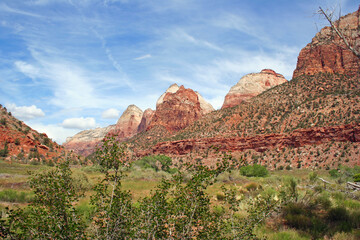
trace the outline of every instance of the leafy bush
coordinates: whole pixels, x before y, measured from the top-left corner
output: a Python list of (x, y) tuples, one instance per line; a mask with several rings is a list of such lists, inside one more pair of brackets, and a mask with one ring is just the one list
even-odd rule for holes
[(254, 191), (260, 189), (261, 189), (261, 185), (257, 184), (259, 183), (253, 182), (249, 182), (251, 183), (247, 183), (244, 187), (249, 191)]
[(333, 169), (329, 170), (329, 173), (332, 178), (336, 178), (340, 176), (340, 174), (337, 169)]
[(284, 219), (286, 220), (286, 224), (297, 229), (305, 231), (309, 233), (316, 239), (325, 234), (327, 230), (327, 225), (325, 221), (316, 214), (314, 214), (313, 209), (303, 203), (294, 202), (288, 205), (283, 209), (284, 215)]
[(5, 143), (5, 145), (3, 149), (1, 150), (0, 151), (0, 157), (7, 157), (9, 152), (8, 149), (7, 143)]
[(259, 164), (253, 164), (255, 165), (251, 165), (245, 166), (240, 168), (240, 171), (243, 176), (252, 177), (264, 177), (268, 175), (268, 171), (265, 166), (257, 165)]
[(134, 162), (134, 165), (139, 167), (145, 169), (149, 168), (154, 170), (157, 171), (161, 170), (172, 174), (176, 172), (177, 170), (173, 168), (171, 168), (172, 163), (172, 159), (170, 157), (163, 155), (153, 155), (151, 156), (146, 156)]
[(6, 121), (7, 122), (5, 118), (1, 118), (0, 121), (1, 126), (2, 125), (6, 125)]
[(353, 176), (354, 182), (360, 182), (360, 173), (356, 174)]
[(3, 224), (4, 232), (9, 235), (10, 239), (84, 239), (85, 233), (85, 226), (73, 204), (77, 202), (78, 198), (83, 194), (80, 188), (73, 186), (74, 180), (71, 176), (71, 173), (68, 162), (55, 169), (33, 176), (30, 182), (30, 186), (34, 189), (35, 196), (33, 201), (27, 208), (10, 210), (8, 219)]

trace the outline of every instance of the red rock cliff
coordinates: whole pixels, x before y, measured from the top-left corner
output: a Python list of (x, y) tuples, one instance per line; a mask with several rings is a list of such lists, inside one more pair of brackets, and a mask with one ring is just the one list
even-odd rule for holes
[(150, 124), (155, 113), (155, 111), (149, 108), (145, 110), (140, 123), (138, 127), (138, 128), (137, 132), (139, 133), (145, 131)]
[[(298, 57), (297, 66), (293, 74), (293, 78), (294, 78), (303, 74), (312, 75), (319, 72), (338, 73), (352, 75), (360, 73), (360, 61), (345, 45), (343, 41), (330, 27), (324, 27), (312, 40), (306, 47), (302, 49)], [(360, 6), (359, 10), (355, 12), (342, 17), (335, 23), (352, 46), (360, 52), (360, 33), (359, 29), (360, 25)]]
[(155, 113), (150, 124), (147, 129), (150, 129), (158, 125), (164, 126), (169, 132), (177, 131), (184, 128), (199, 118), (204, 115), (197, 93), (190, 89), (186, 89), (182, 85), (175, 93), (167, 92), (163, 98), (161, 103), (157, 105), (157, 108)]
[(287, 147), (298, 147), (306, 145), (320, 144), (331, 141), (343, 142), (347, 141), (356, 142), (360, 142), (360, 124), (349, 124), (347, 125), (326, 127), (305, 129), (299, 129), (289, 134), (278, 134), (258, 135), (250, 137), (241, 137), (223, 138), (219, 137), (199, 139), (190, 139), (159, 143), (150, 149), (137, 153), (140, 155), (159, 154), (163, 154), (171, 156), (182, 156), (194, 152), (205, 152), (213, 146), (219, 147), (220, 151), (237, 152), (249, 149), (253, 149), (257, 151), (262, 152), (268, 149)]

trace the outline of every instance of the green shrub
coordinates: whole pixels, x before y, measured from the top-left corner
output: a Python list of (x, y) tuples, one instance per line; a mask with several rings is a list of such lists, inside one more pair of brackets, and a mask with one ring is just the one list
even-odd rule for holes
[(240, 172), (243, 176), (252, 177), (264, 177), (268, 175), (268, 171), (265, 166), (257, 165), (259, 164), (253, 164), (255, 165), (251, 165), (245, 166), (240, 168)]
[(8, 149), (7, 143), (5, 143), (5, 145), (3, 149), (1, 150), (0, 151), (0, 157), (7, 157), (9, 152)]
[(1, 126), (2, 125), (6, 125), (6, 121), (7, 122), (5, 118), (1, 118), (0, 121)]
[(347, 221), (349, 220), (349, 214), (346, 208), (342, 207), (338, 207), (330, 209), (328, 213), (327, 214), (327, 219), (332, 222), (336, 222)]
[(354, 182), (360, 182), (360, 173), (356, 174), (353, 176)]
[(339, 174), (338, 170), (334, 169), (329, 170), (329, 173), (331, 177), (336, 178), (340, 176), (340, 172)]
[(316, 204), (321, 206), (323, 209), (327, 209), (330, 208), (332, 204), (330, 199), (328, 195), (329, 194), (324, 193), (322, 194), (316, 198), (315, 202)]
[(146, 156), (134, 162), (134, 165), (139, 167), (143, 169), (147, 169), (148, 168), (152, 169), (156, 171), (160, 171), (161, 170), (173, 174), (171, 173), (175, 173), (178, 171), (175, 169), (171, 168), (172, 163), (172, 159), (170, 157), (163, 155), (154, 155), (150, 156)]
[(217, 200), (220, 201), (224, 201), (226, 197), (223, 193), (217, 193), (216, 196)]
[(262, 188), (261, 185), (257, 184), (259, 183), (254, 182), (251, 182), (247, 183), (244, 187), (249, 191), (254, 191)]

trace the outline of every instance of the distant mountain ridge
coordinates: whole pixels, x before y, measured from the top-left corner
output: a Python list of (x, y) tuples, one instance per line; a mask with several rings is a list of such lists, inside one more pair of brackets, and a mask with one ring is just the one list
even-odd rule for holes
[(83, 156), (87, 156), (93, 153), (99, 145), (105, 136), (114, 136), (120, 141), (125, 141), (138, 134), (153, 128), (164, 127), (170, 131), (177, 131), (185, 127), (209, 112), (215, 111), (214, 109), (199, 93), (194, 91), (191, 89), (185, 89), (183, 85), (179, 87), (177, 84), (173, 84), (158, 98), (156, 105), (157, 106), (156, 110), (146, 109), (144, 113), (141, 109), (134, 105), (129, 105), (128, 107), (123, 113), (115, 125), (112, 125), (108, 127), (83, 131), (67, 139), (67, 141), (62, 145), (69, 150), (71, 150)]
[[(147, 109), (147, 117), (142, 116), (136, 133), (125, 140), (138, 157), (154, 154), (166, 154), (171, 156), (175, 161), (201, 159), (208, 164), (212, 164), (219, 155), (213, 149), (213, 145), (221, 151), (232, 152), (233, 156), (248, 162), (264, 164), (272, 168), (285, 167), (317, 167), (321, 168), (336, 167), (340, 165), (359, 165), (360, 138), (359, 134), (360, 114), (360, 69), (359, 60), (342, 46), (340, 40), (331, 36), (327, 26), (300, 52), (293, 80), (288, 81), (281, 75), (270, 69), (244, 76), (229, 92), (225, 98), (222, 110), (212, 110), (195, 91), (173, 84), (158, 98), (155, 111)], [(359, 11), (342, 17), (339, 26), (345, 33), (359, 28)], [(351, 35), (356, 46), (360, 46), (358, 33)]]

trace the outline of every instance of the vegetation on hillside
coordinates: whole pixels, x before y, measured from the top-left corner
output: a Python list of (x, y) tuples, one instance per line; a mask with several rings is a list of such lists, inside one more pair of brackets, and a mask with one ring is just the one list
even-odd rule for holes
[[(194, 164), (186, 164), (176, 172), (166, 175), (151, 192), (134, 199), (132, 192), (126, 189), (127, 175), (136, 168), (149, 169), (155, 174), (169, 170), (168, 165), (171, 160), (165, 156), (149, 157), (130, 164), (126, 146), (109, 139), (97, 153), (96, 161), (99, 167), (83, 167), (90, 178), (85, 177), (75, 169), (71, 170), (68, 162), (34, 175), (30, 180), (30, 186), (35, 194), (28, 198), (29, 205), (19, 208), (12, 208), (3, 213), (1, 220), (1, 236), (6, 239), (39, 239), (43, 238), (62, 239), (245, 239), (259, 239), (267, 236), (284, 235), (290, 234), (289, 230), (293, 229), (292, 235), (300, 239), (321, 238), (325, 236), (339, 236), (340, 233), (347, 237), (359, 236), (357, 230), (359, 226), (360, 207), (358, 194), (350, 194), (341, 190), (337, 184), (329, 185), (325, 189), (316, 172), (310, 172), (309, 176), (300, 180), (296, 176), (284, 177), (277, 175), (270, 176), (265, 167), (257, 165), (243, 166), (230, 155), (225, 155), (215, 169), (205, 166), (199, 161)], [(341, 170), (335, 178), (340, 178), (347, 170)], [(348, 169), (356, 176), (358, 169)], [(29, 195), (20, 193), (14, 199), (24, 199), (19, 195)], [(95, 178), (91, 177), (93, 171), (98, 172)], [(255, 176), (246, 178), (240, 174)], [(90, 194), (90, 202), (84, 204), (84, 200), (89, 199)]]
[(153, 129), (149, 132), (145, 132), (134, 137), (129, 141), (136, 149), (145, 149), (163, 141), (172, 141), (192, 138), (196, 139), (201, 138), (215, 137), (252, 136), (259, 134), (283, 133), (290, 132), (300, 128), (322, 127), (339, 125), (360, 122), (360, 99), (359, 78), (356, 76), (351, 77), (339, 74), (319, 73), (314, 75), (303, 75), (293, 79), (286, 83), (276, 86), (249, 100), (235, 107), (218, 110), (208, 114), (184, 129), (174, 134), (168, 132), (164, 129)]

